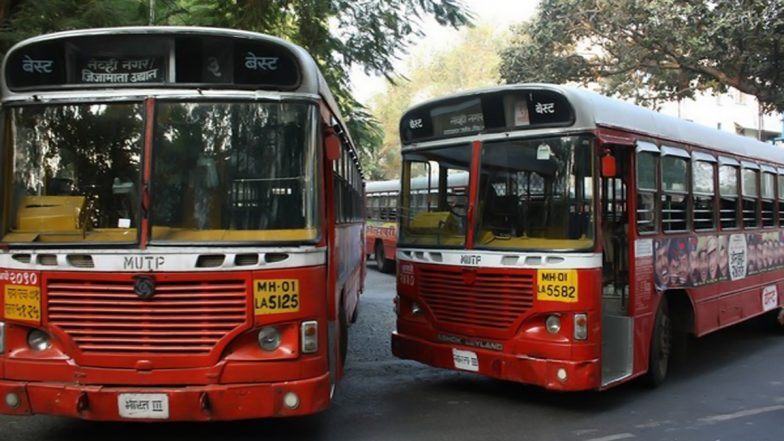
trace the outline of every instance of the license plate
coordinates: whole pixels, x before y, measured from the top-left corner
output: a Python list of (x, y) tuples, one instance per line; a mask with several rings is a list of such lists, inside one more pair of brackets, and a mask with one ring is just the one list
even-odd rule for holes
[(478, 359), (477, 354), (471, 351), (467, 351), (455, 349), (452, 349), (453, 357), (454, 364), (455, 368), (474, 372), (478, 372), (479, 368)]
[(120, 394), (118, 397), (118, 407), (120, 417), (132, 419), (169, 419), (169, 407), (168, 396), (165, 394), (132, 394)]

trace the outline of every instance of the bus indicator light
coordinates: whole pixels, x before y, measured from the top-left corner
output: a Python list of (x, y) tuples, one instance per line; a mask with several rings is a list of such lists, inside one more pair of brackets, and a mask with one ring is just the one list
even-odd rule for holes
[(586, 340), (588, 335), (588, 319), (587, 314), (583, 313), (579, 313), (574, 315), (574, 336), (575, 340)]
[(578, 301), (578, 283), (576, 270), (537, 270), (537, 300), (570, 303), (574, 303)]

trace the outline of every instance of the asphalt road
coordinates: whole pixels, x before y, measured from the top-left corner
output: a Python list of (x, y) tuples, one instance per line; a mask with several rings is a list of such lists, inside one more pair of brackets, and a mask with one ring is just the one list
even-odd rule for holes
[(12, 441), (233, 440), (448, 440), (579, 440), (602, 441), (628, 440), (749, 441), (780, 441), (784, 439), (784, 333), (776, 334), (759, 321), (746, 324), (700, 339), (692, 345), (687, 362), (675, 368), (666, 384), (655, 390), (634, 382), (604, 392), (552, 393), (533, 387), (488, 379), (473, 374), (434, 369), (417, 363), (393, 359), (389, 349), (389, 334), (395, 325), (392, 309), (394, 277), (368, 270), (367, 291), (362, 299), (360, 317), (351, 330), (348, 375), (340, 385), (332, 408), (323, 414), (302, 418), (219, 423), (182, 424), (96, 423), (44, 416), (22, 417), (0, 416), (0, 441)]

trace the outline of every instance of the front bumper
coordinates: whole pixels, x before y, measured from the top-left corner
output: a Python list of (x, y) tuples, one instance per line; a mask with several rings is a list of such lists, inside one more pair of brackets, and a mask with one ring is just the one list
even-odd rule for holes
[[(0, 413), (19, 415), (43, 414), (73, 417), (89, 420), (114, 421), (162, 421), (157, 419), (126, 419), (119, 415), (119, 395), (128, 393), (139, 394), (153, 393), (167, 395), (169, 404), (169, 418), (165, 421), (208, 421), (290, 416), (312, 414), (326, 409), (330, 403), (331, 389), (329, 373), (304, 380), (257, 384), (215, 385), (172, 387), (113, 387), (37, 382), (0, 381)], [(296, 393), (299, 398), (299, 405), (294, 410), (284, 406), (284, 396), (290, 392)], [(11, 392), (20, 399), (16, 407), (9, 407), (5, 398)]]
[[(478, 373), (494, 378), (541, 386), (550, 390), (573, 391), (599, 389), (601, 376), (599, 360), (576, 361), (536, 358), (471, 347), (459, 347), (447, 344), (435, 343), (395, 332), (392, 336), (392, 353), (399, 358), (415, 360), (434, 367), (456, 370), (452, 350), (459, 349), (476, 353), (478, 361)], [(563, 381), (558, 378), (558, 373), (562, 368), (567, 378)]]

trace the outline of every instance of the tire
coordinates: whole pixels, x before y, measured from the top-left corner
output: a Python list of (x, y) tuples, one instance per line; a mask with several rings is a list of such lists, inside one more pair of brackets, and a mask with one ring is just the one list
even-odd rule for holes
[(670, 364), (670, 358), (672, 350), (672, 339), (673, 335), (668, 306), (666, 298), (661, 300), (656, 316), (653, 330), (649, 356), (649, 367), (647, 375), (647, 383), (652, 387), (657, 387), (663, 383), (667, 376)]
[(375, 257), (376, 267), (379, 272), (386, 273), (390, 273), (394, 271), (394, 261), (390, 259), (385, 258), (383, 241), (377, 241), (375, 247)]
[(775, 316), (775, 320), (774, 324), (778, 326), (777, 331), (782, 334), (784, 334), (784, 307), (781, 308)]
[(775, 334), (784, 335), (784, 310), (778, 308), (763, 315), (764, 319), (764, 329), (770, 333)]

